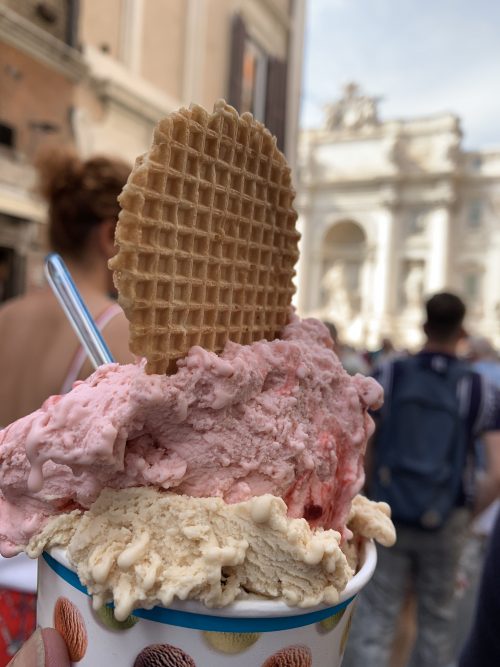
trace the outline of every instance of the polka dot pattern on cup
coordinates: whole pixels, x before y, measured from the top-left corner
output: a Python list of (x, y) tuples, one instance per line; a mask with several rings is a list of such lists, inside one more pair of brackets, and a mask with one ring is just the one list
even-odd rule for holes
[(134, 663), (134, 667), (196, 667), (196, 664), (190, 656), (180, 648), (167, 644), (155, 644), (147, 647), (138, 655)]
[(271, 656), (263, 663), (262, 667), (312, 667), (312, 657), (310, 649), (306, 646), (290, 646), (280, 650)]
[(246, 650), (251, 646), (256, 643), (260, 636), (260, 633), (243, 633), (221, 632), (209, 632), (207, 631), (202, 634), (211, 647), (222, 653), (229, 654), (237, 654)]
[(54, 609), (54, 625), (65, 640), (68, 650), (69, 656), (72, 662), (77, 662), (81, 661), (85, 654), (88, 646), (88, 635), (82, 615), (76, 606), (68, 599), (64, 597), (59, 597), (56, 602)]

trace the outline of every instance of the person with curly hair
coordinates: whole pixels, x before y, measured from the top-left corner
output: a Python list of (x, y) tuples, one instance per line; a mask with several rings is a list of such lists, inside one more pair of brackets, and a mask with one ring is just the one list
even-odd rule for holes
[[(101, 331), (115, 359), (121, 363), (133, 362), (134, 358), (128, 348), (128, 323), (123, 312), (111, 295), (113, 291), (112, 275), (107, 266), (108, 260), (114, 253), (114, 233), (119, 210), (117, 199), (130, 173), (130, 166), (120, 160), (100, 155), (83, 161), (73, 152), (59, 150), (45, 154), (38, 161), (39, 191), (48, 203), (48, 239), (50, 248), (62, 256), (90, 312)], [(94, 370), (49, 285), (39, 289), (6, 302), (0, 309), (0, 424), (4, 426), (35, 410), (50, 396), (68, 392), (75, 380), (86, 378)], [(34, 630), (35, 616), (36, 563), (22, 555), (15, 558), (0, 560), (0, 667), (6, 665), (19, 647)]]

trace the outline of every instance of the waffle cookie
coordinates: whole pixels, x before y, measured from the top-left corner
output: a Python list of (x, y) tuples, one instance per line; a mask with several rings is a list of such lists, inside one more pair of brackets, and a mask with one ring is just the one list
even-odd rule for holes
[(222, 351), (228, 339), (241, 344), (248, 344), (261, 339), (274, 339), (287, 322), (294, 288), (292, 280), (298, 253), (298, 233), (295, 228), (297, 215), (292, 205), (295, 194), (288, 165), (270, 132), (249, 113), (241, 115), (222, 100), (215, 104), (212, 115), (196, 104), (173, 112), (157, 124), (150, 152), (138, 158), (119, 200), (122, 208), (116, 230), (117, 255), (110, 260), (120, 303), (130, 322), (130, 347), (132, 352), (147, 359), (146, 372), (151, 373), (173, 372), (178, 358), (182, 358), (194, 344), (215, 352)]

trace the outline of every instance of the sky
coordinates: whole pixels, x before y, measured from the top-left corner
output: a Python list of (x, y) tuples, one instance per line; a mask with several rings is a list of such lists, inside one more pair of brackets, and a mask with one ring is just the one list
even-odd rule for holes
[(500, 0), (307, 0), (301, 123), (303, 127), (319, 127), (322, 123), (325, 104), (340, 97), (343, 85), (351, 81), (358, 83), (365, 94), (382, 97), (378, 111), (382, 119), (406, 118), (417, 115), (431, 115), (449, 110), (461, 117), (465, 148), (470, 149), (500, 147)]

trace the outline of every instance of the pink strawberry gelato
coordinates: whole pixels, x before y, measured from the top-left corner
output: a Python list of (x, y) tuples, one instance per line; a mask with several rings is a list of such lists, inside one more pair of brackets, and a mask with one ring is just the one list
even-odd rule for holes
[(55, 515), (77, 508), (88, 509), (105, 487), (120, 488), (150, 486), (194, 497), (220, 497), (231, 504), (269, 493), (284, 498), (291, 518), (305, 517), (311, 525), (335, 529), (347, 536), (346, 522), (353, 498), (363, 486), (363, 456), (367, 440), (374, 428), (367, 409), (380, 407), (383, 398), (380, 386), (370, 378), (348, 376), (332, 350), (328, 331), (318, 320), (293, 318), (280, 339), (244, 346), (229, 342), (221, 356), (193, 346), (174, 376), (146, 375), (143, 365), (103, 365), (86, 382), (77, 382), (69, 395), (50, 397), (40, 409), (0, 431), (0, 552), (7, 557), (19, 552)]

